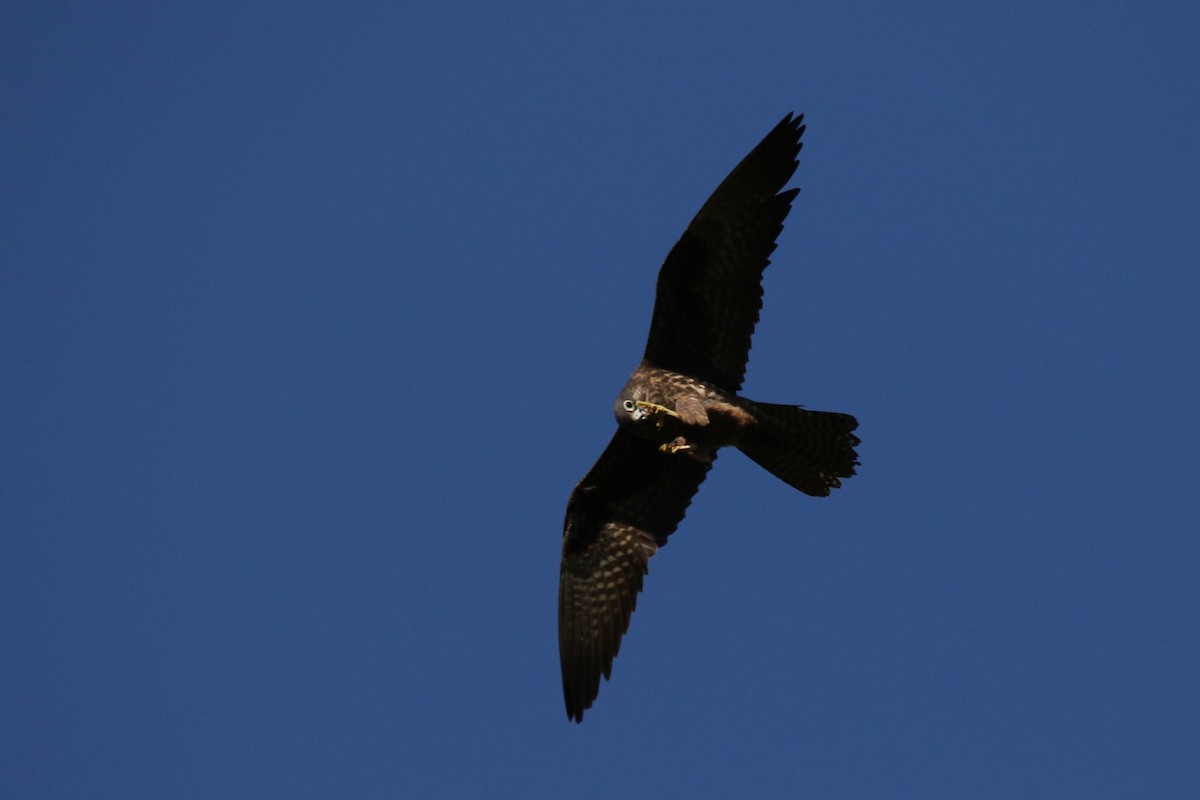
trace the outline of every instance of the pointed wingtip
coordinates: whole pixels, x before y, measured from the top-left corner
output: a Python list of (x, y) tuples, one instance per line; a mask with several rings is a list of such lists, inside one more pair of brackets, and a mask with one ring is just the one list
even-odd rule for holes
[(566, 714), (569, 722), (581, 723), (583, 719), (584, 713), (592, 705), (592, 701), (581, 702), (582, 700), (572, 689), (572, 688), (564, 678), (564, 697)]
[(806, 130), (806, 126), (803, 122), (805, 114), (797, 114), (793, 112), (789, 112), (765, 138), (763, 142), (783, 140), (788, 143), (798, 157), (799, 152), (803, 147), (802, 138)]
[(798, 114), (794, 112), (788, 112), (778, 125), (779, 128), (790, 127), (802, 134), (806, 126), (804, 124), (804, 113)]

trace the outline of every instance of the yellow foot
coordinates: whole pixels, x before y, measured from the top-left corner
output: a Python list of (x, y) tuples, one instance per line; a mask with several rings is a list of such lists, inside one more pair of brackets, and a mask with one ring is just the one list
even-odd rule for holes
[(693, 450), (693, 446), (682, 437), (678, 437), (671, 442), (659, 445), (659, 450), (665, 453), (672, 454), (689, 451)]
[(642, 409), (646, 414), (646, 416), (663, 415), (667, 415), (678, 419), (680, 415), (676, 412), (664, 406), (654, 403), (646, 401), (634, 401), (634, 405), (638, 408)]

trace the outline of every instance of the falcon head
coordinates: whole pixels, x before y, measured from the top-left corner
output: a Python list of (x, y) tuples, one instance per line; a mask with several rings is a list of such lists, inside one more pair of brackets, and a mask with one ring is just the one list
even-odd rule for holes
[(619, 425), (623, 427), (629, 425), (637, 425), (645, 421), (649, 416), (647, 410), (638, 404), (632, 396), (623, 394), (617, 397), (614, 406), (614, 414)]
[(632, 397), (622, 393), (617, 399), (614, 407), (614, 411), (618, 424), (623, 427), (629, 426), (634, 430), (650, 430), (661, 431), (669, 422), (679, 420), (679, 414), (666, 406)]
[(619, 398), (615, 411), (619, 423), (623, 418), (627, 421), (635, 423), (639, 423), (648, 418), (649, 414), (647, 409), (632, 399), (627, 398), (623, 399)]

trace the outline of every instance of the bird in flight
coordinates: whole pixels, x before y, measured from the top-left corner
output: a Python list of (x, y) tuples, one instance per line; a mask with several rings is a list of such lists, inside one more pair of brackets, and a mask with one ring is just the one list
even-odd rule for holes
[(656, 299), (644, 357), (616, 398), (614, 412), (619, 426), (607, 448), (571, 494), (566, 511), (559, 589), (559, 645), (567, 717), (579, 723), (598, 695), (601, 675), (608, 679), (652, 557), (676, 529), (721, 447), (733, 446), (781, 480), (808, 495), (825, 496), (856, 471), (857, 420), (849, 415), (753, 401), (739, 395), (762, 299), (761, 278), (798, 188), (782, 191), (798, 165), (804, 116), (787, 115), (731, 172), (708, 199), (668, 255), (658, 274)]

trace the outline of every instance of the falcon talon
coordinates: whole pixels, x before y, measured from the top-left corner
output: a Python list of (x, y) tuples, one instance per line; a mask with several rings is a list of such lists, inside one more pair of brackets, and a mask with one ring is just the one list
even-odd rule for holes
[(646, 412), (648, 416), (663, 414), (679, 419), (680, 415), (676, 412), (664, 406), (647, 401), (634, 401), (634, 405)]
[(672, 454), (689, 451), (693, 450), (693, 446), (681, 437), (678, 438), (669, 443), (665, 443), (659, 446), (659, 450), (665, 453)]

